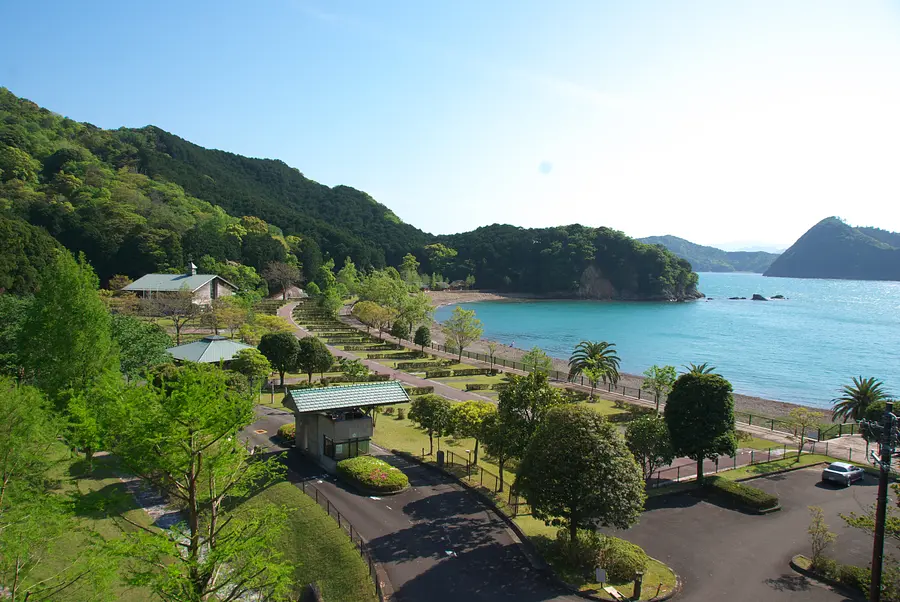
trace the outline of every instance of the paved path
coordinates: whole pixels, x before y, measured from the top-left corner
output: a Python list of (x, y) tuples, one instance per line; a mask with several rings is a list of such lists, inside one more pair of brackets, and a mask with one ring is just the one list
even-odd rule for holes
[[(544, 572), (534, 569), (524, 556), (510, 531), (494, 513), (486, 509), (474, 495), (435, 471), (377, 449), (377, 454), (406, 473), (412, 486), (406, 491), (394, 496), (373, 497), (358, 494), (334, 479), (320, 468), (294, 451), (288, 451), (286, 460), (292, 480), (308, 479), (331, 500), (332, 506), (353, 524), (355, 530), (367, 541), (376, 560), (387, 572), (398, 602), (510, 601), (515, 602), (563, 601), (574, 602), (582, 599), (567, 594), (549, 580)], [(258, 445), (282, 449), (271, 437), (280, 425), (291, 420), (293, 415), (281, 410), (257, 406), (258, 421), (245, 430), (244, 436)]]
[[(326, 345), (331, 352), (337, 357), (342, 357), (350, 359), (360, 359), (371, 371), (383, 374), (388, 374), (391, 378), (413, 387), (434, 387), (434, 392), (449, 399), (457, 401), (477, 400), (482, 401), (492, 401), (488, 398), (472, 393), (459, 390), (440, 382), (421, 378), (412, 375), (389, 367), (374, 360), (364, 359), (352, 353), (330, 345)], [(291, 303), (278, 309), (278, 315), (288, 320), (295, 328), (295, 334), (300, 338), (314, 335), (300, 326), (293, 320), (293, 310), (297, 303)], [(286, 384), (293, 381), (300, 382), (302, 378), (286, 379)]]

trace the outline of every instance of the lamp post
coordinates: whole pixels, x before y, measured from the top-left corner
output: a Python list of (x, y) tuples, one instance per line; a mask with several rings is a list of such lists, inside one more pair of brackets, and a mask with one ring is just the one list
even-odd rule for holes
[(886, 515), (888, 481), (894, 447), (898, 437), (898, 429), (897, 418), (893, 413), (893, 401), (887, 401), (884, 413), (880, 422), (860, 420), (860, 426), (879, 438), (879, 455), (873, 451), (871, 456), (874, 465), (879, 468), (879, 481), (876, 510), (869, 596), (870, 602), (880, 602)]

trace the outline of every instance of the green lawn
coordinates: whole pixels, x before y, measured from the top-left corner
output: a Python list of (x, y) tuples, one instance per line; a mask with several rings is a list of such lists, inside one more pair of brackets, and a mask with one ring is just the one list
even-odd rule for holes
[(244, 503), (248, 507), (263, 504), (273, 504), (283, 506), (289, 510), (287, 525), (275, 550), (282, 553), (285, 560), (295, 566), (294, 577), (298, 586), (314, 582), (318, 584), (325, 600), (347, 600), (371, 602), (376, 599), (372, 582), (368, 576), (368, 569), (344, 530), (311, 498), (290, 483), (280, 482), (266, 489)]
[(628, 409), (622, 408), (616, 408), (613, 402), (608, 400), (594, 397), (596, 398), (593, 402), (587, 401), (579, 402), (578, 405), (588, 408), (604, 416), (610, 416), (629, 412)]
[(791, 454), (787, 457), (767, 462), (725, 471), (718, 473), (723, 479), (736, 480), (749, 477), (759, 476), (785, 469), (807, 466), (821, 462), (830, 462), (835, 460), (824, 455), (803, 453), (798, 463), (796, 454)]
[[(769, 440), (756, 437), (751, 437), (750, 439), (738, 440), (738, 449), (766, 450), (771, 449), (783, 449), (784, 445)], [(796, 450), (796, 446), (792, 446), (788, 445), (786, 449), (790, 450), (792, 449)]]

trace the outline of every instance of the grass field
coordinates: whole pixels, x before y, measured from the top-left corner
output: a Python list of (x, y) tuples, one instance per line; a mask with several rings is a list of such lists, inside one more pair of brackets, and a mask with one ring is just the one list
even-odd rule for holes
[[(751, 437), (753, 438), (738, 441), (738, 448), (741, 449), (763, 450), (774, 449), (783, 449), (784, 446), (775, 442), (757, 437)], [(787, 445), (787, 450), (797, 450), (796, 446)]]
[(596, 398), (593, 402), (588, 401), (580, 402), (578, 405), (585, 407), (604, 416), (610, 416), (618, 414), (627, 413), (627, 409), (616, 408), (613, 402), (605, 399)]

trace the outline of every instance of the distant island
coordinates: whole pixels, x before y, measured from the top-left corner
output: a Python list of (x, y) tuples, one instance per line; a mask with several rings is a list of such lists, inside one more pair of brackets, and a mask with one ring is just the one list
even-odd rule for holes
[(788, 249), (764, 272), (764, 276), (778, 277), (874, 280), (900, 280), (900, 234), (872, 227), (852, 227), (836, 217), (829, 217), (819, 222), (809, 230)]
[(778, 254), (759, 251), (726, 251), (714, 247), (699, 245), (678, 237), (670, 235), (654, 236), (637, 239), (646, 244), (661, 245), (676, 255), (688, 261), (694, 270), (700, 272), (747, 272), (764, 273), (776, 259)]
[(432, 282), (546, 296), (599, 299), (679, 301), (698, 298), (697, 277), (690, 264), (662, 247), (644, 244), (614, 229), (573, 226), (533, 229), (497, 224), (455, 235), (435, 236), (403, 222), (394, 212), (362, 191), (346, 186), (325, 187), (280, 160), (252, 158), (199, 146), (154, 126), (108, 130), (71, 120), (0, 88), (0, 290), (22, 295), (34, 292), (39, 274), (60, 246), (85, 254), (104, 284), (118, 274), (133, 279), (148, 273), (181, 273), (192, 260), (205, 273), (217, 273), (240, 289), (268, 295), (265, 273), (270, 265), (287, 263), (300, 269), (305, 282), (317, 279), (320, 266), (352, 260), (361, 270), (414, 267)]

